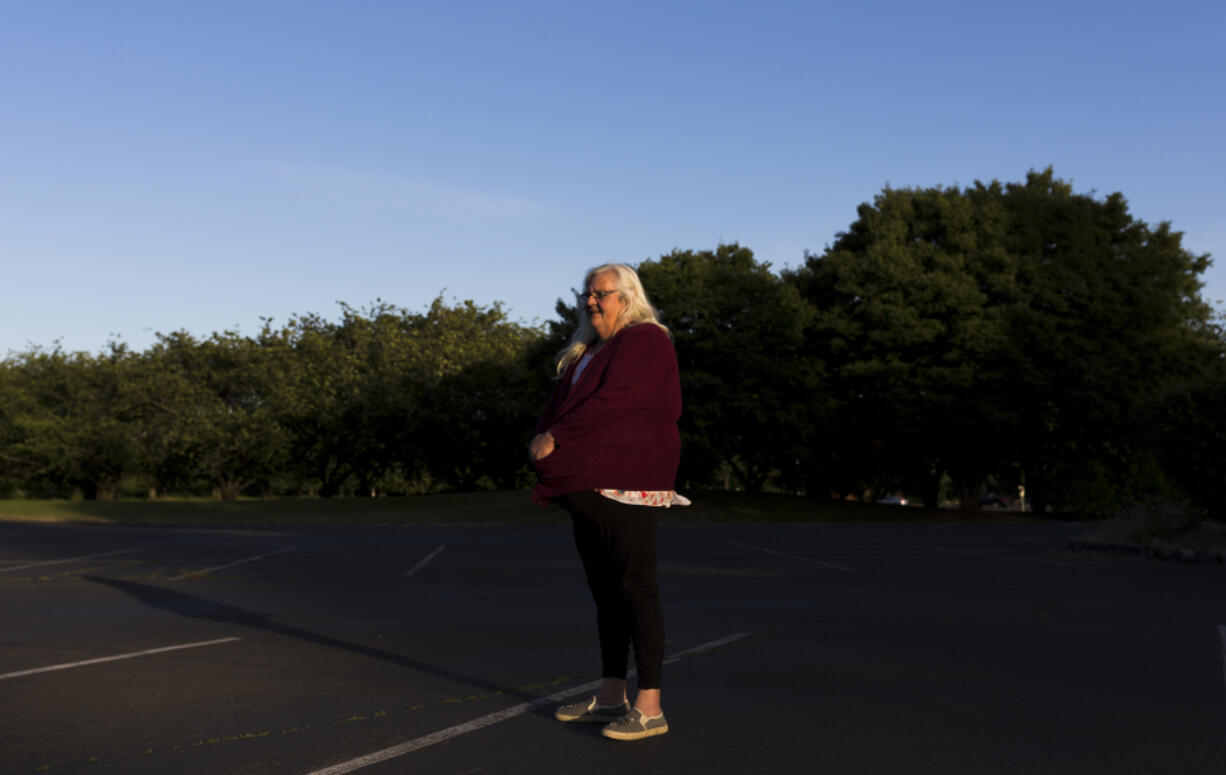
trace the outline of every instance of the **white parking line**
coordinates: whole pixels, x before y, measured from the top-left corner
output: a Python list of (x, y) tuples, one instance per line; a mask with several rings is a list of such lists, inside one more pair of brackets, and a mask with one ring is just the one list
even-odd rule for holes
[(169, 581), (176, 581), (191, 577), (196, 577), (204, 575), (214, 571), (225, 569), (254, 561), (278, 554), (295, 550), (300, 547), (295, 546), (282, 549), (256, 556), (239, 560), (234, 562), (197, 571), (186, 572), (176, 577), (169, 579)]
[(749, 636), (752, 633), (743, 632), (737, 633), (684, 650), (666, 658), (662, 663), (666, 665), (677, 661), (686, 656), (694, 654), (706, 652), (743, 639)]
[(440, 545), (411, 568), (402, 574), (402, 577), (407, 577), (412, 575), (419, 571), (435, 557), (445, 549), (445, 545)]
[[(580, 685), (570, 687), (559, 692), (480, 717), (471, 721), (455, 726), (345, 762), (312, 772), (308, 775), (341, 775), (412, 752), (520, 715), (534, 708), (554, 703), (598, 688), (601, 683), (600, 679)], [(686, 650), (666, 659), (665, 665), (686, 655), (709, 650), (748, 637), (750, 633), (738, 633)]]
[(240, 637), (227, 637), (213, 640), (168, 646), (123, 654), (80, 661), (13, 672), (0, 675), (0, 680), (46, 672), (54, 671), (101, 663), (184, 649), (200, 647), (240, 640)]
[(799, 555), (787, 553), (763, 547), (748, 545), (736, 541), (728, 540), (725, 542), (731, 545), (798, 560), (821, 566), (847, 572), (852, 572), (853, 568), (817, 560)]
[(1077, 567), (1071, 563), (1014, 556), (969, 551), (940, 546), (934, 546), (915, 544), (887, 539), (876, 539), (878, 542), (924, 550), (937, 553), (961, 555), (1001, 560), (1008, 560), (1038, 564), (1053, 565), (1063, 567)]
[(57, 560), (53, 560), (33, 563), (19, 566), (0, 569), (0, 573), (8, 572), (49, 565), (60, 564), (83, 560), (109, 556), (137, 551), (138, 549), (133, 548), (81, 556)]

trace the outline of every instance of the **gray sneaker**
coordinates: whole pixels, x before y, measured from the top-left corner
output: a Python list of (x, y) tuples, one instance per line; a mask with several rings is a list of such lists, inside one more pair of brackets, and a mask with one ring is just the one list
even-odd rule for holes
[(596, 722), (605, 723), (617, 719), (627, 712), (630, 708), (629, 702), (624, 700), (621, 704), (610, 706), (599, 706), (595, 703), (597, 699), (594, 695), (590, 700), (564, 705), (555, 710), (555, 718), (560, 721), (567, 722)]
[(635, 740), (667, 733), (669, 729), (664, 715), (648, 718), (635, 708), (603, 728), (601, 732), (603, 736), (618, 740)]

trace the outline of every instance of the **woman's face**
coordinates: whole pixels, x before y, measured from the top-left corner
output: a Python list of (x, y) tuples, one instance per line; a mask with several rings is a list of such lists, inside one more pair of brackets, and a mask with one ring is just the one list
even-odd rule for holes
[[(621, 328), (619, 317), (626, 306), (616, 291), (618, 287), (616, 274), (610, 271), (597, 274), (592, 278), (590, 286), (586, 289), (589, 293), (585, 300), (589, 320), (602, 341), (609, 338)], [(594, 292), (615, 291), (607, 294), (601, 300)]]

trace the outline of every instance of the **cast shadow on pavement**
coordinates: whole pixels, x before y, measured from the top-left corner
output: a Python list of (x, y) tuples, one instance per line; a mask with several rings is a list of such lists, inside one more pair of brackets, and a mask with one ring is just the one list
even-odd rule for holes
[[(487, 680), (399, 654), (360, 644), (349, 642), (275, 621), (271, 616), (173, 590), (129, 581), (86, 575), (85, 579), (120, 591), (151, 607), (183, 616), (251, 628), (353, 653), (449, 680), (485, 691), (529, 701), (537, 701), (540, 697), (516, 688), (502, 686)], [(533, 707), (529, 712), (552, 717), (553, 709), (549, 707)]]

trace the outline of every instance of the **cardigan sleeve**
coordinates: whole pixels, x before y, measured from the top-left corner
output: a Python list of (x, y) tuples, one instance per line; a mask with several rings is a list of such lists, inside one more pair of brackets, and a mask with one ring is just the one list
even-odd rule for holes
[(660, 385), (677, 368), (675, 351), (667, 334), (651, 324), (642, 324), (621, 333), (623, 338), (600, 375), (600, 384), (593, 392), (555, 421), (550, 430), (557, 444), (561, 447), (576, 443), (579, 439), (592, 438), (595, 434), (620, 422), (624, 414), (635, 410), (652, 407)]

